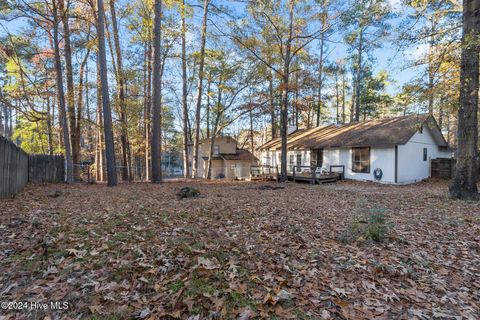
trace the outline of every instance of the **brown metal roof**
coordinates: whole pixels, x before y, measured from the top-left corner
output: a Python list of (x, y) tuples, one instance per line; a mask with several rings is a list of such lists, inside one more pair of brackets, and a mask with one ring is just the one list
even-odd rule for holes
[[(426, 124), (430, 129), (433, 136), (439, 146), (448, 146), (434, 118), (427, 114), (421, 114), (389, 118), (363, 121), (342, 125), (332, 125), (310, 129), (305, 131), (293, 139), (289, 137), (287, 145), (287, 149), (305, 149), (355, 147), (370, 146), (383, 147), (406, 144), (414, 134)], [(261, 150), (273, 150), (281, 148), (281, 142), (277, 138), (278, 142), (264, 145), (259, 148)]]

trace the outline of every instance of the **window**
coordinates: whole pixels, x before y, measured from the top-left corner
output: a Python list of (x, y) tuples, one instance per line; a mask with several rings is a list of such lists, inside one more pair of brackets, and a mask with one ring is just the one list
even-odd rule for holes
[(301, 171), (302, 160), (302, 156), (301, 154), (297, 154), (296, 157), (296, 162), (297, 168), (296, 166), (296, 171), (299, 172)]
[(370, 173), (370, 149), (369, 147), (366, 147), (362, 148), (352, 148), (352, 170), (353, 172), (362, 173)]
[(218, 154), (219, 156), (220, 150), (219, 145), (214, 145), (213, 148), (213, 155), (217, 156)]
[(313, 166), (318, 167), (322, 167), (323, 161), (323, 149), (312, 149), (311, 152), (311, 160), (310, 165)]
[(292, 153), (290, 156), (289, 154), (289, 171), (293, 171), (294, 161), (295, 161), (295, 157)]
[(427, 161), (428, 151), (428, 149), (427, 148), (423, 148), (423, 161)]

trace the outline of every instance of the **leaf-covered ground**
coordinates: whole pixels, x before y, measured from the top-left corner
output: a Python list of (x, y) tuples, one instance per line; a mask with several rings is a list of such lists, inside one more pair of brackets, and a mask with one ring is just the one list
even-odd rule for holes
[[(366, 183), (342, 182), (332, 185), (285, 184), (283, 189), (274, 183), (224, 182), (169, 182), (162, 185), (126, 184), (113, 189), (102, 185), (63, 185), (29, 186), (16, 199), (0, 201), (0, 301), (69, 302), (68, 310), (0, 310), (0, 319), (61, 318), (128, 319), (134, 318), (239, 319), (478, 319), (480, 315), (480, 203), (448, 200), (447, 182), (434, 181), (401, 187)], [(175, 194), (183, 186), (193, 186), (201, 192), (198, 198), (178, 199)]]

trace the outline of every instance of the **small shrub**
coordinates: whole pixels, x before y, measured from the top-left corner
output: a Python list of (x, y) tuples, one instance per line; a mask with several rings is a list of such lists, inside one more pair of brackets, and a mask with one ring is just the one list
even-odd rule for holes
[(199, 196), (200, 194), (199, 190), (189, 187), (184, 187), (180, 189), (180, 190), (177, 194), (178, 198), (180, 199), (191, 198), (195, 198)]
[(366, 240), (376, 242), (381, 242), (387, 239), (388, 235), (388, 227), (385, 220), (385, 214), (384, 216), (385, 209), (380, 208), (378, 209), (372, 209), (361, 214), (360, 217), (355, 217), (348, 228), (339, 236), (339, 240), (344, 243), (350, 243), (361, 240)]
[(385, 223), (385, 219), (384, 214), (380, 213), (373, 213), (369, 217), (365, 232), (365, 235), (367, 239), (377, 242), (381, 242), (381, 241), (385, 240), (387, 233), (387, 227)]

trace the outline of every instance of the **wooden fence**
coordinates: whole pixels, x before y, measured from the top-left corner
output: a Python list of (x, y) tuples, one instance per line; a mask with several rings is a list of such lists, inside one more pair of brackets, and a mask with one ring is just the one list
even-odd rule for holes
[(446, 179), (450, 179), (452, 178), (455, 165), (455, 161), (454, 159), (444, 158), (438, 158), (436, 159), (432, 159), (431, 162), (431, 177)]
[(7, 198), (12, 197), (21, 190), (28, 183), (29, 160), (29, 156), (21, 149), (3, 137), (0, 136), (0, 198)]
[(64, 181), (65, 170), (64, 161), (64, 157), (61, 155), (29, 155), (29, 161), (28, 178), (29, 182), (34, 183), (59, 182)]
[(60, 182), (64, 181), (64, 175), (65, 171), (64, 158), (62, 155), (29, 155), (10, 141), (0, 135), (0, 198), (7, 198), (12, 197), (17, 193), (21, 191), (28, 182), (35, 183), (56, 182)]

